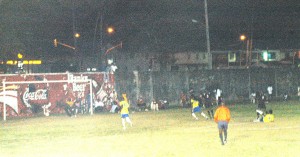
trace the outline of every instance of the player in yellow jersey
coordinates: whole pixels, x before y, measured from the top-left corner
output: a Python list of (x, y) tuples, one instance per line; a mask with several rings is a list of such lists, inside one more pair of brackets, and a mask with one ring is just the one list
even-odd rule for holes
[(274, 122), (274, 117), (275, 119), (273, 112), (271, 108), (267, 113), (266, 111), (266, 114), (263, 118), (263, 122), (267, 122), (266, 123), (270, 122)]
[(201, 107), (199, 105), (199, 101), (195, 99), (195, 96), (193, 95), (191, 95), (191, 99), (192, 109), (192, 115), (197, 121), (198, 119), (198, 118), (195, 113), (197, 112), (201, 112), (201, 115), (207, 119), (209, 118), (201, 111)]
[(122, 99), (123, 100), (119, 102), (119, 105), (121, 109), (120, 114), (121, 112), (122, 124), (124, 131), (126, 128), (126, 123), (127, 121), (130, 125), (131, 127), (132, 125), (132, 123), (129, 117), (129, 108), (130, 106), (127, 99), (123, 96)]

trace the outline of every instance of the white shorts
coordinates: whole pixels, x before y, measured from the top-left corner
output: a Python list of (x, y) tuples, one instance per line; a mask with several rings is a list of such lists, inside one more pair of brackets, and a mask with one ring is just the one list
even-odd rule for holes
[(258, 109), (256, 109), (256, 112), (260, 114), (261, 116), (264, 112), (262, 110)]

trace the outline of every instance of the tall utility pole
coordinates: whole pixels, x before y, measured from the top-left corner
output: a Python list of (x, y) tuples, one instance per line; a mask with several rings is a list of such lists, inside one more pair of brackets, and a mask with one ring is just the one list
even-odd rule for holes
[(104, 52), (102, 51), (104, 51), (103, 44), (103, 39), (104, 41), (103, 34), (103, 16), (104, 10), (101, 14), (100, 21), (100, 53), (99, 51), (98, 56), (97, 58), (99, 59), (98, 63), (99, 61), (98, 65), (99, 63), (98, 67), (105, 66), (103, 65), (102, 64), (104, 60), (106, 63), (106, 60), (102, 58)]
[[(102, 67), (101, 68), (106, 65), (106, 60), (104, 57), (103, 59), (104, 47), (103, 48), (104, 42), (103, 27), (105, 15), (106, 10), (105, 9), (106, 0), (102, 1), (101, 2), (101, 6), (102, 8), (100, 14), (100, 52), (97, 53), (97, 58), (98, 66), (97, 64), (98, 68)], [(103, 64), (104, 61), (104, 66)]]
[(79, 36), (76, 36), (77, 33), (78, 35), (77, 30), (76, 24), (77, 26), (76, 19), (76, 15), (75, 11), (76, 11), (75, 1), (73, 1), (72, 6), (72, 17), (73, 33), (74, 44), (75, 50), (74, 48), (75, 52), (75, 56), (72, 62), (72, 64), (74, 64), (73, 66), (75, 66), (75, 63), (77, 60), (79, 63), (78, 65), (79, 67), (78, 66), (79, 70), (80, 71), (84, 70), (82, 68), (82, 64), (83, 60), (82, 55), (78, 50), (77, 39)]
[[(103, 47), (103, 8), (102, 11), (100, 11), (97, 17), (96, 21), (95, 30), (94, 28), (93, 44), (93, 54), (94, 54), (96, 58), (96, 62), (95, 66), (98, 68), (100, 68), (102, 64), (101, 65), (102, 61), (102, 57), (104, 48)], [(97, 48), (97, 53), (96, 51), (96, 47), (98, 48), (98, 46), (96, 46), (96, 41), (97, 37), (96, 38), (98, 28), (99, 18), (100, 20), (100, 29), (99, 27), (100, 35), (100, 51), (99, 53)]]
[(100, 62), (99, 55), (100, 57), (99, 53), (97, 53), (95, 52), (96, 46), (95, 47), (96, 42), (96, 38), (98, 26), (98, 22), (100, 18), (101, 15), (102, 17), (102, 13), (100, 11), (99, 13), (96, 20), (96, 24), (94, 29), (93, 44), (93, 54), (95, 55), (96, 61), (96, 65), (95, 65), (98, 69), (100, 66), (99, 60)]
[(207, 49), (208, 65), (208, 69), (210, 69), (211, 71), (212, 67), (212, 55), (210, 51), (210, 44), (209, 31), (208, 16), (207, 1), (208, 0), (204, 0), (205, 13), (206, 29), (206, 35)]

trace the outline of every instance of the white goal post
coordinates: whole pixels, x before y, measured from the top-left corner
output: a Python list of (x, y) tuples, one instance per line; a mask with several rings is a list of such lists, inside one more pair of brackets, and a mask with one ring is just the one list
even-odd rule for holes
[[(92, 108), (93, 98), (92, 83), (92, 79), (76, 80), (52, 80), (34, 81), (6, 81), (5, 78), (2, 82), (3, 86), (3, 120), (6, 121), (6, 106), (7, 102), (6, 95), (6, 85), (17, 84), (37, 84), (54, 83), (89, 83), (90, 92), (89, 97), (90, 95), (90, 105)], [(93, 109), (91, 109), (90, 112), (91, 115), (93, 115)]]

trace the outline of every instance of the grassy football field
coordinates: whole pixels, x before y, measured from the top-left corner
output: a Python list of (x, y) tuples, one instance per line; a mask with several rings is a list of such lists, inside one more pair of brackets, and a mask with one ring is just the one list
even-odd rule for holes
[(22, 119), (9, 119), (5, 122), (1, 120), (0, 137), (0, 156), (17, 156), (40, 157), (53, 156), (76, 157), (94, 156), (109, 157), (169, 157), (191, 157), (228, 156), (233, 157), (237, 156), (250, 157), (256, 156), (261, 157), (295, 157), (300, 155), (300, 102), (296, 101), (288, 102), (274, 102), (267, 104), (267, 109), (272, 109), (275, 116), (275, 123), (254, 123), (253, 121), (256, 117), (255, 104), (242, 104), (228, 105), (231, 110), (232, 121), (229, 123), (228, 138), (228, 143), (222, 147), (218, 135), (217, 124), (211, 120), (206, 120), (198, 114), (200, 120), (196, 121), (191, 116), (190, 109), (170, 109), (157, 112), (140, 112), (130, 113), (130, 117), (134, 125), (123, 132), (121, 124), (121, 119), (119, 114), (104, 113), (92, 115), (78, 115), (77, 118), (71, 118), (64, 115), (51, 115), (48, 117), (41, 116)]

